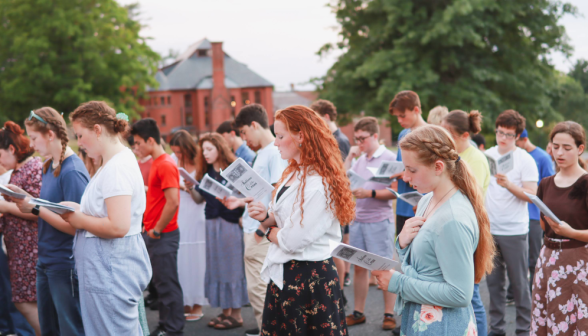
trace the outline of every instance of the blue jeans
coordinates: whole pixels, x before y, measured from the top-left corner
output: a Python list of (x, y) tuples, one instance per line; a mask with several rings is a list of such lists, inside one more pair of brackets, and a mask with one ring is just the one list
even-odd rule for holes
[(49, 269), (39, 261), (36, 266), (37, 274), (37, 299), (39, 318), (42, 335), (84, 335), (84, 330), (81, 316), (77, 275), (74, 269), (59, 270)]
[[(17, 310), (12, 301), (11, 292), (11, 288), (9, 276), (9, 271), (7, 257), (3, 250), (0, 247), (0, 332), (5, 333), (16, 333), (21, 336), (34, 336), (34, 331), (21, 313)], [(2, 237), (0, 233), (0, 242)]]
[(482, 302), (479, 290), (479, 284), (474, 284), (474, 291), (471, 303), (473, 307), (474, 312), (476, 319), (478, 334), (479, 336), (487, 335), (487, 320), (485, 308)]

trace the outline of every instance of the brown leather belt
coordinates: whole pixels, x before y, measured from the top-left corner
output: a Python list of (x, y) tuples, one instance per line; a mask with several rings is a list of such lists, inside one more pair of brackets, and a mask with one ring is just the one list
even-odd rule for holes
[(558, 240), (554, 240), (547, 237), (544, 237), (544, 243), (546, 247), (557, 250), (566, 249), (576, 248), (585, 246), (588, 243), (575, 240), (566, 239)]

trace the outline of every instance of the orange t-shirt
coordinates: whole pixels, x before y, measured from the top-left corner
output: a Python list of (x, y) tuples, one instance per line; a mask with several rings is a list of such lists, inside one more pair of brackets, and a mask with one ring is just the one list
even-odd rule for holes
[[(168, 154), (164, 154), (153, 161), (149, 175), (148, 184), (148, 189), (146, 197), (146, 209), (143, 220), (146, 231), (153, 229), (159, 220), (166, 202), (164, 190), (170, 188), (177, 188), (179, 198), (179, 172), (175, 162)], [(162, 232), (164, 233), (173, 231), (178, 229), (177, 218), (178, 214), (176, 210), (175, 215)]]

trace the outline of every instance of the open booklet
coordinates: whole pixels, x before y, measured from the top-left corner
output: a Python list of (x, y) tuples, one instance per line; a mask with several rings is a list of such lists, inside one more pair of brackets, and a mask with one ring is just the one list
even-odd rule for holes
[(535, 195), (530, 194), (525, 192), (525, 193), (538, 208), (543, 213), (558, 224), (560, 224), (561, 220), (544, 204), (540, 198)]
[(514, 158), (512, 151), (502, 156), (497, 160), (490, 156), (486, 154), (488, 161), (491, 174), (493, 176), (497, 174), (505, 174), (511, 171), (514, 167)]
[(41, 199), (36, 198), (38, 199), (31, 199), (29, 202), (30, 204), (37, 205), (44, 207), (53, 212), (60, 215), (69, 212), (74, 212), (75, 210), (74, 208), (56, 203), (51, 202)]
[(187, 181), (191, 183), (195, 186), (199, 185), (199, 182), (189, 173), (183, 168), (181, 167), (179, 167), (179, 172), (182, 178)]
[(205, 174), (199, 186), (200, 189), (216, 197), (221, 198), (228, 197), (232, 195), (232, 190), (212, 178), (207, 174)]
[(0, 185), (0, 193), (9, 197), (17, 199), (25, 199), (27, 196), (24, 194), (18, 193), (11, 190), (5, 187)]
[(351, 183), (350, 188), (354, 190), (361, 187), (368, 181), (382, 184), (388, 186), (395, 180), (389, 177), (381, 177), (373, 176), (367, 180), (362, 177), (351, 169), (347, 170), (347, 175)]
[(366, 168), (377, 178), (384, 177), (390, 177), (399, 173), (403, 172), (405, 168), (403, 163), (399, 161), (382, 161), (379, 167), (375, 168), (376, 167), (370, 167)]
[(329, 243), (331, 252), (331, 256), (350, 262), (352, 264), (371, 270), (389, 270), (393, 269), (400, 270), (400, 262), (385, 258), (377, 255), (336, 241), (330, 240)]
[(414, 207), (415, 206), (416, 206), (423, 196), (423, 195), (416, 191), (414, 191), (406, 193), (401, 194), (390, 188), (385, 188), (391, 192), (398, 198), (396, 199), (400, 199)]
[(221, 172), (221, 176), (231, 183), (231, 185), (241, 193), (247, 197), (251, 197), (255, 200), (258, 201), (262, 199), (267, 195), (273, 192), (274, 187), (250, 167), (242, 158), (239, 158)]

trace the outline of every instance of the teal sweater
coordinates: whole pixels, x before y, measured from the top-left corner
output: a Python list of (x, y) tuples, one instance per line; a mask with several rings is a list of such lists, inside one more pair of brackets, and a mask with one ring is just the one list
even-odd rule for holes
[[(394, 273), (389, 284), (388, 291), (398, 294), (395, 310), (397, 314), (401, 314), (405, 301), (451, 308), (465, 307), (469, 305), (472, 299), (474, 283), (474, 260), (473, 256), (477, 246), (479, 237), (479, 228), (472, 204), (459, 190), (427, 219), (412, 243), (402, 250), (397, 240), (396, 246), (402, 265), (403, 274), (399, 272)], [(420, 199), (416, 216), (422, 216), (432, 197), (432, 192)]]

